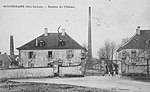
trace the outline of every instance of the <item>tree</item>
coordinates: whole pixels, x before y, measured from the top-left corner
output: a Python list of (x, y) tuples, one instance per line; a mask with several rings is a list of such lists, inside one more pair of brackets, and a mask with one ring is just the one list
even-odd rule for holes
[(114, 53), (116, 49), (116, 43), (114, 41), (110, 41), (109, 40), (105, 41), (104, 45), (106, 58), (109, 60), (112, 60), (114, 55)]
[(104, 42), (104, 46), (100, 48), (98, 52), (98, 56), (99, 58), (103, 55), (105, 55), (105, 58), (109, 60), (112, 60), (113, 59), (116, 48), (116, 43), (113, 41), (107, 40)]
[(128, 42), (129, 38), (128, 37), (123, 39), (122, 40), (121, 45), (123, 45)]
[(106, 69), (106, 73), (113, 71), (112, 70), (112, 64), (111, 60), (113, 60), (114, 54), (116, 51), (115, 52), (116, 48), (116, 43), (113, 41), (107, 40), (104, 42), (104, 46), (99, 49), (98, 54), (99, 58), (102, 58), (100, 57), (105, 56), (105, 60), (106, 66), (105, 65)]
[[(118, 48), (122, 46), (128, 42), (129, 40), (129, 38), (127, 37), (123, 39), (122, 40), (121, 42), (118, 46)], [(120, 52), (119, 52), (117, 58), (120, 59), (121, 59), (122, 55), (121, 57), (122, 53)], [(125, 53), (125, 52), (124, 51), (124, 53)], [(127, 53), (126, 52), (126, 54), (127, 54)]]
[(105, 55), (105, 51), (104, 47), (101, 47), (98, 52), (98, 57), (100, 58)]

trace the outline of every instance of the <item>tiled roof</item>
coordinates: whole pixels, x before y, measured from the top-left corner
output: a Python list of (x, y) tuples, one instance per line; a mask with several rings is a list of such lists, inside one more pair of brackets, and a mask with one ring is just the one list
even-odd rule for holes
[(121, 51), (123, 49), (150, 49), (150, 30), (140, 30), (140, 35), (136, 34), (134, 36), (130, 38), (130, 40), (118, 49), (117, 52)]
[[(41, 36), (40, 36), (25, 44), (23, 46), (16, 48), (19, 50), (38, 50), (53, 49), (82, 49), (84, 48), (80, 45), (67, 34), (64, 35), (66, 36), (62, 36), (60, 32), (59, 35), (59, 36), (58, 38), (58, 33), (48, 33), (47, 37), (46, 35), (45, 37), (43, 33)], [(37, 38), (38, 43), (39, 41), (43, 41), (44, 43), (44, 45), (42, 46), (36, 46), (36, 40)], [(65, 45), (61, 46), (59, 44), (59, 37), (65, 42)]]

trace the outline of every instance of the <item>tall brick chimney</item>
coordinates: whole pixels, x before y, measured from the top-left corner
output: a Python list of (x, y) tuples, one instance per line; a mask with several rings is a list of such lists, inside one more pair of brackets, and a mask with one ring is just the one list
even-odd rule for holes
[(13, 36), (11, 34), (10, 39), (10, 55), (13, 56), (14, 54), (14, 45)]
[(92, 57), (92, 45), (91, 32), (91, 7), (89, 7), (89, 14), (88, 27), (88, 58), (91, 59)]

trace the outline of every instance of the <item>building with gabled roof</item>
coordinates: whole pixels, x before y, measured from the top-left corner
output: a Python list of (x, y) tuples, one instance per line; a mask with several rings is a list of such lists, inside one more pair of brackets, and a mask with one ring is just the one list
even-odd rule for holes
[[(84, 48), (80, 45), (66, 33), (65, 36), (62, 36), (60, 32), (59, 34), (57, 33), (48, 33), (47, 37), (46, 35), (45, 37), (43, 33), (41, 36), (40, 36), (36, 38), (22, 46), (16, 49), (21, 50), (41, 50), (45, 49), (43, 50), (50, 49), (82, 49)], [(59, 44), (59, 40), (58, 35), (63, 39), (64, 42), (65, 40), (65, 44), (64, 46), (60, 46)], [(41, 46), (40, 47), (40, 42), (42, 43), (43, 41), (43, 45)], [(39, 42), (37, 46), (36, 44), (36, 40)]]
[(150, 49), (150, 45), (149, 47), (150, 43), (150, 30), (138, 30), (140, 31), (139, 35), (137, 31), (136, 34), (132, 37), (129, 39), (129, 41), (122, 46), (117, 50), (118, 52), (124, 49)]
[(46, 28), (45, 31), (46, 29), (45, 33), (38, 37), (34, 39), (20, 47), (16, 48), (19, 50), (20, 62), (22, 63), (19, 63), (25, 67), (43, 67), (48, 66), (55, 62), (56, 61), (62, 62), (62, 65), (65, 66), (73, 65), (77, 65), (81, 63), (81, 58), (83, 54), (84, 51), (83, 50), (84, 48), (73, 39), (66, 33), (65, 32), (59, 33), (48, 33)]
[(144, 59), (146, 54), (144, 53), (147, 53), (150, 49), (150, 30), (141, 30), (139, 26), (138, 27), (136, 30), (136, 34), (131, 37), (128, 41), (119, 48), (118, 48), (117, 52), (122, 53), (125, 57), (126, 58), (128, 63), (134, 63), (138, 64), (144, 62), (142, 63), (146, 63)]

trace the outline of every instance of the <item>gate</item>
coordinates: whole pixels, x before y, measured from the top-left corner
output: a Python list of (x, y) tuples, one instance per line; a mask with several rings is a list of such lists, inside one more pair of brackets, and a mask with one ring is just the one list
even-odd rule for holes
[(118, 62), (121, 60), (108, 60), (102, 59), (104, 60), (91, 60), (91, 61), (86, 63), (86, 75), (97, 76), (101, 76), (102, 74), (102, 76), (106, 74), (112, 73), (115, 74), (113, 73), (118, 74)]

